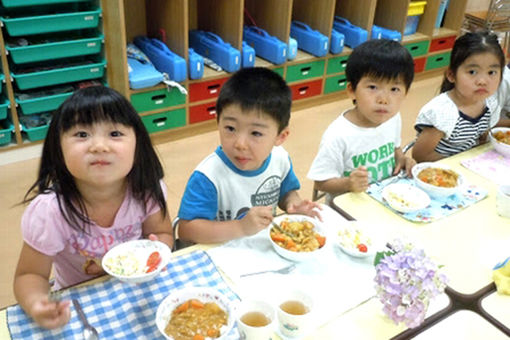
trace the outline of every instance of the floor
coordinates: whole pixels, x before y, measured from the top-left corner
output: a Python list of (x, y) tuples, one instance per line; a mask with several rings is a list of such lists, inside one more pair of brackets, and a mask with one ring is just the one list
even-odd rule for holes
[[(24, 207), (18, 204), (22, 199), (26, 191), (35, 179), (38, 167), (38, 157), (19, 161), (17, 157), (9, 161), (9, 152), (0, 153), (0, 216), (2, 233), (0, 239), (0, 308), (15, 303), (12, 291), (12, 282), (17, 259), (22, 243), (19, 225)], [(339, 101), (293, 112), (290, 125), (291, 133), (284, 146), (291, 156), (296, 174), (301, 181), (302, 186), (300, 193), (303, 198), (311, 198), (313, 182), (306, 178), (306, 174), (315, 155), (323, 132), (329, 124), (333, 120), (344, 110), (351, 106), (350, 100), (345, 99)], [(163, 144), (156, 146), (166, 171), (165, 181), (169, 188), (168, 205), (172, 218), (176, 215), (185, 185), (195, 166), (207, 155), (212, 152), (218, 143), (218, 137), (217, 132), (211, 132)], [(403, 122), (402, 140), (404, 144), (414, 139), (414, 131), (412, 127), (419, 109), (429, 100), (436, 95), (441, 81), (441, 75), (417, 81), (413, 84), (407, 97), (401, 109)]]

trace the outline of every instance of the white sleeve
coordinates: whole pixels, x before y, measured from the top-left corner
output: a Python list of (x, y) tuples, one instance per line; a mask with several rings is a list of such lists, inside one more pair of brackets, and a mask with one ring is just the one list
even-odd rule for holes
[(398, 112), (396, 118), (396, 131), (397, 131), (394, 143), (395, 147), (396, 148), (397, 148), (401, 147), (401, 143), (402, 143), (401, 139), (402, 133), (402, 120), (400, 112)]
[(426, 104), (423, 107), (420, 111), (416, 120), (415, 127), (418, 132), (421, 132), (424, 127), (433, 127), (445, 133), (445, 137), (449, 138), (454, 128), (459, 116), (458, 109), (454, 103), (448, 97), (446, 93), (442, 93), (442, 94), (434, 98)]
[(342, 143), (336, 138), (331, 138), (330, 134), (326, 131), (321, 141), (318, 153), (315, 158), (307, 175), (308, 178), (315, 181), (321, 181), (341, 177), (344, 170), (343, 153), (341, 145)]

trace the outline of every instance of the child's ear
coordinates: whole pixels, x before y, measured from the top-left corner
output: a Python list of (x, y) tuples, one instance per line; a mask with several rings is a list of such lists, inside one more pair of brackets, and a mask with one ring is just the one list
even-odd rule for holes
[(354, 105), (356, 104), (356, 98), (355, 91), (352, 86), (352, 83), (349, 82), (346, 88), (348, 96), (350, 97)]
[(275, 146), (278, 146), (284, 143), (285, 139), (286, 140), (290, 133), (290, 129), (287, 127), (281, 131), (277, 137), (275, 142)]
[(447, 80), (451, 83), (455, 83), (455, 75), (453, 71), (449, 68), (448, 68), (445, 75)]

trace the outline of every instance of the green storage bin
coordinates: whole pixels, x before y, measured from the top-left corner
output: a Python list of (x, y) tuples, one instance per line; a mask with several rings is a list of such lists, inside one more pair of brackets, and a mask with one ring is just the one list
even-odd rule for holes
[(326, 73), (327, 75), (341, 72), (344, 72), (347, 64), (347, 61), (349, 57), (349, 55), (344, 55), (346, 56), (341, 56), (330, 58), (329, 57), (328, 61)]
[(277, 67), (279, 68), (275, 68), (271, 70), (278, 74), (283, 78), (284, 74), (284, 68), (282, 67)]
[(131, 102), (135, 109), (139, 112), (143, 112), (155, 110), (167, 107), (185, 104), (186, 96), (180, 92), (177, 88), (172, 88), (169, 90), (164, 88), (156, 90), (138, 93), (131, 95)]
[(325, 60), (319, 60), (316, 61), (290, 66), (287, 67), (287, 71), (286, 78), (287, 82), (293, 82), (307, 79), (317, 77), (321, 77), (324, 73)]
[(5, 119), (4, 123), (0, 122), (0, 145), (5, 145), (9, 143), (10, 143), (12, 135), (13, 130), (14, 132), (13, 125), (8, 122)]
[(9, 105), (9, 101), (7, 99), (1, 98), (0, 99), (0, 103), (1, 101), (0, 108), (0, 120), (6, 119), (7, 117), (7, 113)]
[(448, 66), (450, 61), (451, 50), (447, 52), (441, 53), (429, 56), (426, 61), (425, 70), (429, 70)]
[(153, 133), (173, 128), (185, 126), (186, 124), (186, 110), (184, 109), (180, 109), (143, 116), (141, 118), (143, 122), (149, 133)]
[(101, 51), (102, 41), (104, 37), (101, 34), (95, 37), (51, 42), (42, 44), (37, 44), (25, 46), (11, 46), (7, 45), (6, 49), (9, 53), (13, 62), (17, 64), (42, 61), (63, 58), (96, 54)]
[(429, 40), (424, 40), (426, 41), (422, 41), (414, 43), (409, 43), (404, 45), (404, 46), (410, 53), (413, 57), (421, 56), (427, 54), (429, 48), (430, 42)]
[(3, 86), (5, 78), (5, 77), (1, 72), (0, 75), (0, 95), (3, 91)]
[(2, 5), (7, 8), (19, 7), (26, 6), (39, 5), (58, 4), (65, 3), (78, 2), (91, 1), (89, 0), (2, 0)]
[(21, 100), (17, 98), (15, 100), (25, 115), (26, 114), (32, 114), (49, 111), (52, 111), (56, 109), (69, 97), (74, 93), (72, 91), (67, 93), (63, 93), (41, 97), (33, 98), (29, 99)]
[(343, 75), (334, 76), (326, 78), (326, 80), (324, 90), (324, 94), (332, 93), (335, 92), (345, 90), (347, 85), (347, 79), (345, 74), (341, 74)]
[(0, 17), (5, 26), (7, 31), (10, 36), (21, 36), (25, 35), (49, 33), (56, 32), (73, 30), (90, 28), (94, 28), (98, 26), (101, 9), (97, 9), (92, 11), (83, 11), (67, 13), (60, 13), (48, 15), (31, 16), (23, 17)]
[(104, 60), (100, 62), (89, 64), (79, 65), (36, 72), (20, 74), (10, 73), (19, 89), (23, 90), (35, 88), (85, 80), (101, 78), (104, 74), (106, 62)]
[(46, 136), (48, 131), (49, 125), (50, 124), (31, 128), (27, 128), (24, 124), (21, 124), (22, 128), (22, 131), (26, 133), (27, 138), (31, 141), (35, 141), (44, 140)]

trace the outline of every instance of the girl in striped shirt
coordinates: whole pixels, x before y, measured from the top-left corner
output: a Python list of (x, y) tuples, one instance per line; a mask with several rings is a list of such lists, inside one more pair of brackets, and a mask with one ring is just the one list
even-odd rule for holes
[(457, 39), (452, 50), (450, 63), (441, 86), (441, 93), (426, 104), (420, 111), (415, 124), (418, 135), (413, 151), (413, 157), (417, 162), (434, 161), (453, 155), (479, 145), (481, 141), (485, 139), (487, 131), (498, 123), (501, 109), (496, 96), (492, 96), (497, 90), (502, 78), (503, 69), (505, 65), (505, 58), (496, 36), (485, 32), (476, 32), (463, 35)]

